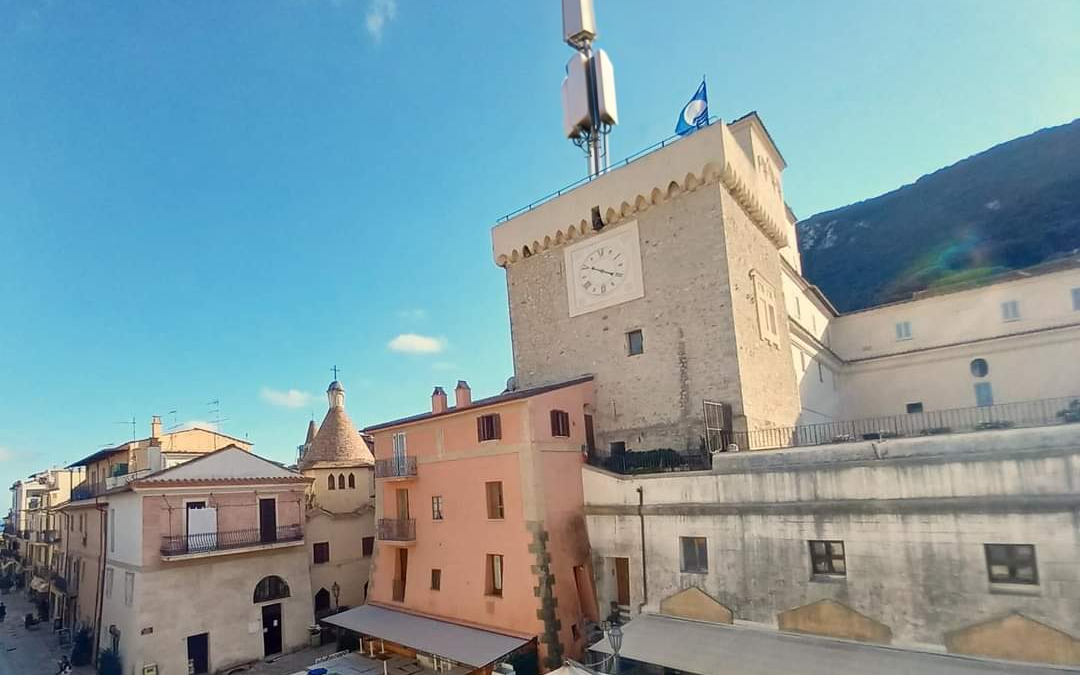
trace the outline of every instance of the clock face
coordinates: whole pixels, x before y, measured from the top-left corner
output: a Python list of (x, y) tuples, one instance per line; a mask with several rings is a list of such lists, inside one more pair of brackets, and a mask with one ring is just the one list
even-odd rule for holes
[(567, 247), (564, 256), (565, 281), (567, 287), (569, 316), (573, 317), (640, 298), (644, 295), (639, 229), (635, 220), (612, 228)]
[(626, 264), (628, 259), (622, 247), (613, 242), (600, 245), (586, 255), (580, 262), (576, 271), (578, 283), (585, 292), (592, 296), (603, 296), (619, 287), (626, 278), (627, 269)]

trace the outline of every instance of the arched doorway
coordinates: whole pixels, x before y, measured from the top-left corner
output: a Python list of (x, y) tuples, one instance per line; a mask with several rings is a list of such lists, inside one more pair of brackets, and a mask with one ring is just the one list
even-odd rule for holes
[(283, 616), (281, 602), (271, 602), (290, 597), (290, 590), (286, 581), (279, 576), (271, 575), (261, 579), (256, 586), (253, 595), (253, 604), (266, 603), (261, 608), (264, 648), (264, 656), (270, 656), (282, 652)]
[(330, 610), (331, 604), (331, 598), (330, 593), (326, 588), (322, 588), (315, 594), (314, 603), (314, 610), (316, 614), (322, 611)]

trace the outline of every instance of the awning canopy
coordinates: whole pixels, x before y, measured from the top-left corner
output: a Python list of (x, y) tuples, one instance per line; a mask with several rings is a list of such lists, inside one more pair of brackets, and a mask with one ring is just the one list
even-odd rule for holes
[[(752, 628), (694, 621), (642, 613), (622, 627), (623, 635), (619, 657), (699, 675), (835, 675), (839, 673), (873, 673), (877, 675), (910, 675), (914, 673), (932, 673), (936, 675), (989, 675), (1005, 672), (1000, 663), (942, 654), (923, 652)], [(1025, 666), (1010, 664), (1005, 668), (1011, 675), (1052, 675), (1056, 667)], [(612, 650), (605, 637), (589, 648), (609, 655)]]
[(477, 668), (485, 667), (528, 643), (528, 640), (393, 610), (373, 605), (362, 605), (323, 619), (321, 622), (368, 636), (384, 639), (420, 651), (436, 655)]

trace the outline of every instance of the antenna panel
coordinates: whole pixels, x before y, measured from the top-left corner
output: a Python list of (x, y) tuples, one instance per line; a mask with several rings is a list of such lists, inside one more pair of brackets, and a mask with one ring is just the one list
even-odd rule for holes
[(562, 0), (563, 29), (565, 42), (576, 48), (590, 42), (596, 38), (596, 26), (593, 0)]
[(614, 68), (612, 63), (604, 50), (598, 49), (593, 53), (594, 69), (594, 75), (596, 79), (598, 110), (598, 115), (600, 122), (614, 126), (618, 124)]
[(591, 127), (591, 119), (589, 111), (589, 97), (586, 73), (588, 61), (582, 53), (575, 53), (568, 62), (566, 67), (567, 75), (564, 79), (562, 85), (563, 121), (564, 133), (567, 138), (577, 138), (586, 130)]

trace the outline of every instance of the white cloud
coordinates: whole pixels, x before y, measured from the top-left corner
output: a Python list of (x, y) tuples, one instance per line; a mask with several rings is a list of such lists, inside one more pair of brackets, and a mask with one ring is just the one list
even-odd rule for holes
[(268, 387), (263, 387), (260, 391), (260, 398), (264, 401), (270, 404), (278, 407), (293, 408), (300, 408), (307, 407), (314, 399), (313, 394), (303, 391), (295, 389), (290, 389), (286, 391), (279, 390)]
[(381, 42), (384, 28), (387, 24), (396, 18), (397, 10), (397, 0), (371, 0), (365, 19), (365, 26), (367, 31), (376, 42)]
[(0, 446), (0, 462), (8, 461), (14, 458), (14, 453), (6, 447)]
[(388, 347), (392, 350), (405, 353), (424, 354), (429, 354), (438, 353), (442, 351), (445, 345), (442, 339), (410, 333), (405, 333), (397, 336), (388, 343)]
[(426, 309), (416, 308), (410, 309), (402, 309), (396, 311), (396, 316), (399, 318), (412, 321), (417, 321), (427, 319), (427, 313)]

